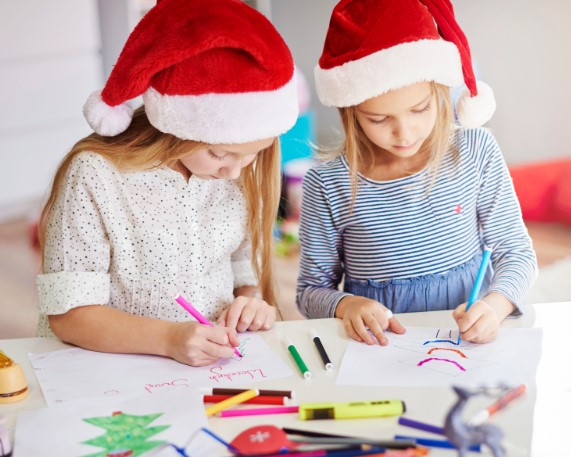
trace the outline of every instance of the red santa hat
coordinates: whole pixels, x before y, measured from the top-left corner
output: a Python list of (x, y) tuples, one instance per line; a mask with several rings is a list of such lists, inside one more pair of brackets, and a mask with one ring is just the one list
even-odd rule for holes
[(127, 130), (132, 118), (132, 110), (126, 101), (142, 95), (148, 120), (159, 130), (179, 137), (214, 144), (243, 143), (276, 136), (289, 130), (295, 123), (298, 113), (298, 102), (293, 59), (285, 42), (266, 17), (240, 0), (161, 0), (143, 18), (130, 35), (102, 91), (91, 94), (84, 107), (84, 114), (92, 129), (104, 136), (112, 136)]
[(467, 127), (481, 126), (492, 117), (496, 105), (492, 90), (487, 84), (475, 80), (468, 41), (456, 21), (450, 0), (342, 0), (334, 8), (326, 37), (323, 52), (315, 69), (316, 90), (320, 99), (326, 106), (346, 107), (353, 106), (384, 93), (423, 81), (433, 81), (453, 88), (465, 83), (467, 88), (457, 101), (456, 110), (460, 123)]

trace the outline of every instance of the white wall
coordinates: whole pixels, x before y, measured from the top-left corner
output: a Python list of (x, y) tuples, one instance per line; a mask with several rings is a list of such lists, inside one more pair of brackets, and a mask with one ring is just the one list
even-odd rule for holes
[(497, 98), (498, 108), (489, 125), (493, 130), (508, 161), (512, 163), (528, 162), (557, 157), (571, 157), (571, 93), (568, 89), (571, 79), (571, 61), (569, 50), (571, 39), (571, 2), (567, 0), (456, 0), (454, 3), (458, 19), (470, 41), (473, 55), (476, 59), (482, 78), (491, 85)]
[[(45, 193), (58, 161), (76, 140), (91, 132), (81, 114), (82, 105), (90, 92), (102, 86), (104, 70), (108, 72), (129, 31), (125, 22), (133, 20), (132, 3), (153, 3), (148, 0), (0, 0), (0, 222), (13, 215), (22, 215), (31, 202), (36, 203)], [(571, 155), (571, 92), (567, 89), (571, 76), (571, 60), (566, 49), (571, 41), (571, 28), (567, 25), (571, 14), (571, 1), (565, 0), (454, 0), (458, 20), (468, 36), (480, 76), (494, 88), (499, 108), (489, 125), (496, 135), (509, 163), (513, 164)], [(336, 110), (321, 106), (313, 88), (313, 68), (320, 55), (329, 19), (336, 0), (260, 0), (261, 5), (289, 44), (299, 67), (305, 74), (313, 91), (313, 105), (316, 112), (318, 137), (321, 143), (329, 143), (340, 127)], [(102, 30), (115, 30), (100, 40), (98, 6), (104, 17)], [(102, 68), (101, 45), (105, 59), (105, 69)]]
[(96, 0), (0, 0), (0, 220), (23, 214), (45, 194), (58, 161), (77, 139), (90, 132), (83, 118), (81, 110), (87, 95), (102, 84)]
[[(496, 114), (488, 126), (492, 128), (509, 163), (514, 164), (551, 158), (571, 156), (571, 91), (567, 89), (571, 81), (571, 60), (568, 49), (571, 42), (571, 0), (453, 0), (458, 21), (468, 37), (480, 76), (493, 87), (498, 104)], [(339, 128), (337, 110), (321, 106), (313, 88), (313, 69), (321, 53), (326, 30), (331, 12), (337, 0), (272, 0), (271, 13), (272, 20), (291, 48), (297, 63), (306, 76), (313, 90), (313, 103), (316, 110), (318, 136), (320, 141), (327, 143)]]

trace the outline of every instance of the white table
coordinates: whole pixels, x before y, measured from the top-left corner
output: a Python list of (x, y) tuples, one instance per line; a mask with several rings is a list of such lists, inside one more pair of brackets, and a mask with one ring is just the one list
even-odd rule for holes
[[(542, 358), (538, 369), (537, 386), (528, 390), (525, 396), (494, 416), (491, 421), (503, 429), (509, 456), (530, 456), (564, 455), (569, 452), (566, 435), (571, 429), (571, 350), (567, 340), (571, 318), (571, 302), (538, 304), (526, 307), (524, 317), (505, 321), (503, 327), (543, 327)], [(263, 337), (292, 368), (296, 376), (257, 383), (258, 388), (295, 390), (297, 402), (342, 401), (385, 399), (402, 399), (407, 405), (406, 417), (441, 426), (448, 409), (456, 399), (451, 389), (431, 387), (368, 387), (336, 386), (335, 381), (336, 370), (331, 373), (321, 369), (322, 363), (308, 335), (310, 327), (318, 331), (335, 366), (339, 367), (348, 340), (338, 319), (319, 319), (308, 321), (289, 321), (277, 323), (273, 330), (263, 333)], [(229, 441), (244, 429), (257, 424), (270, 424), (342, 434), (352, 434), (380, 439), (389, 439), (398, 434), (439, 438), (434, 435), (399, 426), (396, 418), (306, 421), (299, 420), (296, 414), (209, 419), (211, 429)], [(20, 402), (0, 406), (0, 414), (8, 416), (8, 426), (14, 427), (16, 414), (21, 411), (42, 407), (46, 404), (27, 355), (31, 352), (42, 352), (70, 347), (55, 339), (39, 338), (0, 340), (0, 348), (24, 368), (30, 388), (30, 397)], [(398, 317), (403, 324), (413, 326), (453, 327), (455, 323), (449, 311), (403, 314)], [(312, 370), (313, 379), (305, 380), (300, 376), (282, 341), (285, 334), (293, 341)], [(477, 397), (468, 406), (468, 413), (480, 410), (490, 402), (489, 398)], [(456, 455), (454, 451), (434, 450), (429, 455)]]

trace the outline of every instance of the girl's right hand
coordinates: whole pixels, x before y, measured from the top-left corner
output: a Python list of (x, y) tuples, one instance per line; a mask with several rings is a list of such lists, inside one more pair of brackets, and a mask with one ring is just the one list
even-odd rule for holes
[(335, 311), (335, 317), (342, 318), (346, 330), (349, 336), (355, 340), (370, 345), (374, 344), (374, 338), (370, 335), (369, 330), (378, 341), (380, 345), (384, 346), (388, 344), (388, 340), (384, 334), (384, 330), (388, 329), (395, 333), (403, 334), (406, 330), (395, 317), (390, 315), (388, 309), (380, 303), (374, 300), (358, 296), (345, 296), (338, 304)]
[(240, 345), (235, 329), (223, 327), (213, 327), (200, 324), (196, 322), (181, 322), (179, 323), (173, 323), (172, 329), (169, 333), (166, 351), (169, 357), (182, 363), (193, 366), (205, 366), (213, 363), (222, 358), (231, 358), (234, 354), (234, 348)]

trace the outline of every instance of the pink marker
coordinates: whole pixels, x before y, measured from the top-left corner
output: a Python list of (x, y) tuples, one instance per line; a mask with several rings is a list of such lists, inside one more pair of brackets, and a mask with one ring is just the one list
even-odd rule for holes
[(225, 410), (220, 412), (220, 417), (233, 417), (244, 416), (261, 415), (276, 414), (297, 413), (299, 409), (299, 406), (285, 406), (283, 407), (257, 408), (247, 409)]
[[(175, 297), (175, 301), (178, 303), (188, 312), (201, 324), (213, 327), (215, 326), (208, 320), (190, 303), (181, 295), (179, 294)], [(244, 357), (237, 348), (234, 348), (234, 353), (240, 357)]]

